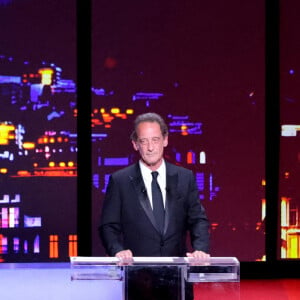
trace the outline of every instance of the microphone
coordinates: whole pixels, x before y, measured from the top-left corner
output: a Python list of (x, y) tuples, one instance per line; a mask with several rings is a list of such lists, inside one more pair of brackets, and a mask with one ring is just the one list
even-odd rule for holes
[(143, 193), (146, 193), (146, 189), (144, 185), (141, 189), (142, 194)]

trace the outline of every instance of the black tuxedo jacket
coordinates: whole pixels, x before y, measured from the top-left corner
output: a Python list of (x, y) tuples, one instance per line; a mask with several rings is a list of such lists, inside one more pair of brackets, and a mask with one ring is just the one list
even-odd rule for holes
[(187, 239), (187, 233), (190, 232), (190, 239), (193, 250), (201, 250), (208, 253), (209, 247), (209, 223), (204, 209), (200, 202), (198, 195), (198, 189), (192, 171), (166, 162), (166, 196), (164, 233), (162, 235), (158, 230), (142, 177), (139, 164), (135, 164), (113, 173), (110, 177), (103, 205), (100, 225), (99, 230), (100, 237), (108, 255), (113, 256), (118, 252), (122, 250), (130, 249), (134, 256), (185, 256), (187, 249), (186, 245)]

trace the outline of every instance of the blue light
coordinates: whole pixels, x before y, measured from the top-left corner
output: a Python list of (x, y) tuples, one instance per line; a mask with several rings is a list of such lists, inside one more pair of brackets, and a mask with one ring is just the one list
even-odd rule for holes
[(129, 161), (127, 157), (122, 157), (124, 158), (120, 157), (122, 158), (105, 158), (104, 161), (104, 165), (107, 166), (127, 166), (129, 163)]

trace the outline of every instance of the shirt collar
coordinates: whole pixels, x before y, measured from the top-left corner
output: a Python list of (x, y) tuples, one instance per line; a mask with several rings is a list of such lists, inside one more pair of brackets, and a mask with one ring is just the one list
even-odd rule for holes
[[(146, 166), (145, 165), (141, 160), (139, 160), (139, 164), (142, 175), (150, 176), (152, 177), (151, 173), (154, 172), (151, 169)], [(162, 175), (166, 174), (166, 166), (165, 161), (163, 158), (162, 163), (158, 169), (156, 171), (161, 175)]]

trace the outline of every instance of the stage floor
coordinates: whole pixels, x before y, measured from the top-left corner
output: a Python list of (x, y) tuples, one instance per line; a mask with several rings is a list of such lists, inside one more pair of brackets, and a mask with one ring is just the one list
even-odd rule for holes
[[(27, 300), (92, 300), (122, 300), (122, 283), (119, 281), (107, 280), (103, 281), (99, 280), (71, 280), (71, 275), (72, 271), (69, 263), (23, 263), (19, 264), (7, 263), (2, 263), (0, 266), (0, 291), (1, 299), (10, 300), (22, 299)], [(224, 299), (237, 300), (300, 300), (300, 279), (261, 279), (259, 280), (241, 280), (240, 283), (198, 283), (194, 285), (195, 296), (195, 300), (209, 300), (216, 299), (220, 300)]]

